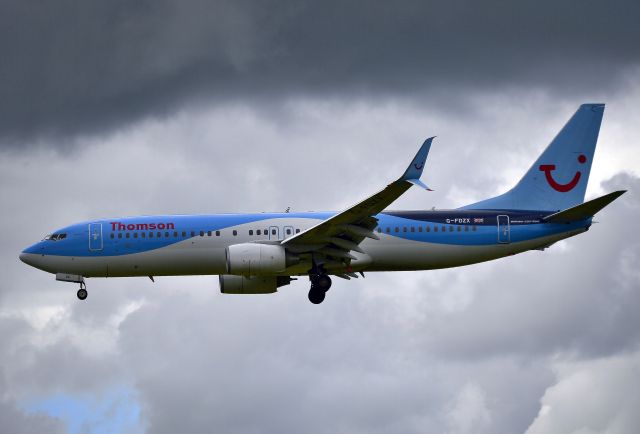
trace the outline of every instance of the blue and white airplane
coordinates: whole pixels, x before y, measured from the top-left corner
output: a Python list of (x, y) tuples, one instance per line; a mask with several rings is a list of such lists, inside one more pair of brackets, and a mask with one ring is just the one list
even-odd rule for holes
[(25, 263), (56, 275), (56, 280), (79, 283), (78, 298), (84, 300), (87, 296), (85, 277), (155, 276), (178, 275), (219, 275), (220, 292), (228, 294), (272, 294), (298, 276), (308, 276), (310, 281), (309, 300), (315, 304), (321, 303), (332, 284), (332, 276), (348, 279), (376, 271), (425, 270), (461, 266), (495, 259), (531, 250), (543, 250), (558, 241), (588, 231), (595, 214), (626, 191), (617, 191), (583, 203), (605, 104), (583, 104), (514, 188), (499, 196), (451, 210), (413, 211), (391, 211), (385, 209), (413, 185), (428, 189), (420, 179), (433, 138), (426, 140), (402, 176), (377, 193), (341, 212), (327, 212), (145, 216), (93, 220), (72, 225), (56, 231), (23, 251), (19, 257)]

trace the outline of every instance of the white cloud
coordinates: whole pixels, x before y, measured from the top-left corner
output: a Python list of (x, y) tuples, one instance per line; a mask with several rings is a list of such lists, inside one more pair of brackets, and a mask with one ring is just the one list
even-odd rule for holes
[(640, 421), (638, 410), (640, 406), (640, 353), (634, 352), (601, 359), (557, 363), (555, 367), (557, 382), (547, 390), (541, 400), (542, 406), (541, 411), (525, 434), (588, 434), (627, 434), (636, 432)]
[[(471, 98), (464, 114), (400, 99), (382, 101), (296, 100), (272, 109), (239, 104), (215, 108), (188, 109), (167, 120), (150, 119), (110, 135), (88, 138), (72, 153), (41, 150), (0, 156), (0, 226), (7, 228), (0, 251), (4, 275), (0, 297), (0, 350), (5, 399), (18, 402), (60, 391), (100, 396), (115, 384), (130, 384), (137, 394), (149, 432), (197, 431), (214, 427), (231, 432), (523, 432), (539, 412), (541, 395), (548, 420), (567, 419), (556, 397), (567, 382), (570, 396), (581, 394), (582, 381), (606, 388), (605, 368), (579, 363), (628, 351), (638, 344), (637, 296), (638, 235), (623, 230), (638, 212), (633, 190), (606, 209), (588, 233), (545, 251), (459, 269), (427, 272), (372, 274), (356, 281), (336, 281), (323, 306), (309, 305), (304, 278), (272, 296), (239, 297), (219, 295), (214, 277), (131, 279), (89, 280), (89, 300), (77, 303), (74, 286), (54, 281), (53, 277), (18, 262), (18, 251), (53, 229), (83, 219), (114, 215), (276, 210), (292, 206), (294, 210), (342, 208), (368, 195), (400, 173), (425, 135), (438, 134), (424, 178), (437, 192), (411, 191), (392, 208), (455, 207), (512, 185), (581, 101), (556, 103), (551, 96), (524, 91), (493, 99)], [(632, 111), (606, 114), (604, 123), (620, 127), (603, 130), (597, 158), (620, 151), (625, 157), (596, 159), (589, 192), (639, 184), (634, 176), (618, 177), (601, 188), (598, 183), (621, 171), (638, 172), (638, 157), (626, 138), (633, 136)], [(612, 426), (627, 421), (607, 405), (600, 416)], [(557, 383), (550, 373), (557, 368)]]

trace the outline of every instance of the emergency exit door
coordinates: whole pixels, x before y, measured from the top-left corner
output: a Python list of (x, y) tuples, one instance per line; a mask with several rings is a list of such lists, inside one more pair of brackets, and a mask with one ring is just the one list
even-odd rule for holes
[(509, 218), (506, 214), (497, 216), (498, 236), (498, 243), (510, 243), (510, 225)]

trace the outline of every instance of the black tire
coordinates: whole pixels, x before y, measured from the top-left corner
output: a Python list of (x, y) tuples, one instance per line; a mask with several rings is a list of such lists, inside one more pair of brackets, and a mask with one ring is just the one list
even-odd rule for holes
[(331, 278), (328, 275), (324, 274), (319, 276), (318, 277), (315, 286), (319, 289), (325, 292), (329, 290), (332, 284)]
[(325, 292), (326, 291), (313, 288), (309, 291), (308, 297), (310, 302), (314, 304), (319, 304), (323, 302), (325, 298)]
[(81, 288), (77, 291), (77, 295), (78, 299), (83, 300), (84, 300), (87, 298), (88, 294), (87, 290), (83, 288)]

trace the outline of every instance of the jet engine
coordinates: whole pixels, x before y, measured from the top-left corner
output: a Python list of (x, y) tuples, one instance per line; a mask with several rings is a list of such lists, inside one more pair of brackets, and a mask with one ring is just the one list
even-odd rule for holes
[(277, 292), (277, 288), (281, 286), (288, 285), (293, 279), (287, 276), (255, 276), (251, 277), (231, 275), (219, 275), (220, 292), (226, 294), (265, 294)]
[(226, 249), (226, 269), (229, 274), (238, 275), (245, 275), (249, 276), (254, 275), (271, 274), (284, 271), (286, 267), (293, 265), (299, 262), (299, 258), (287, 252), (283, 246), (277, 245), (253, 243), (244, 243), (228, 246)]

